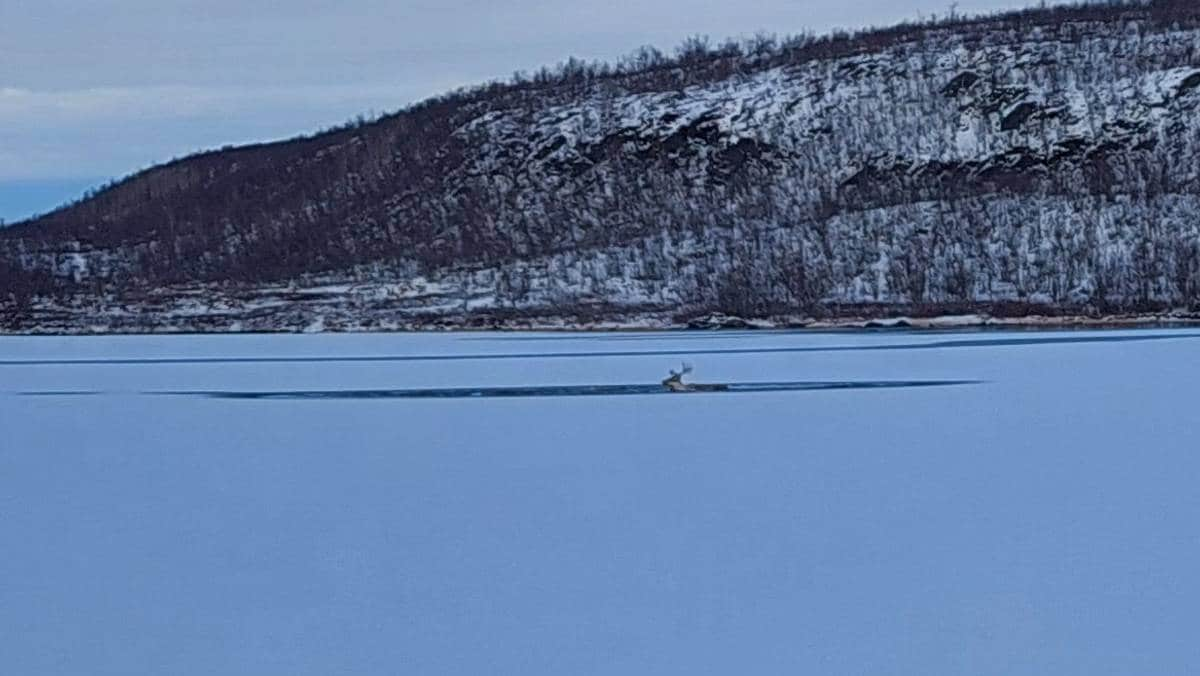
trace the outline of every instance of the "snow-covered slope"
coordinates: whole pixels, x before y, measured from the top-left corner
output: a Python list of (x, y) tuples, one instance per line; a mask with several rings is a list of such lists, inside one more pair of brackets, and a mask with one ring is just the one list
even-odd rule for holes
[[(312, 324), (327, 312), (353, 316), (356, 307), (384, 326), (528, 316), (593, 319), (643, 317), (652, 323), (717, 311), (746, 315), (825, 315), (946, 310), (1091, 313), (1189, 307), (1200, 297), (1200, 11), (1178, 1), (1149, 5), (1053, 10), (823, 41), (715, 49), (699, 57), (612, 72), (583, 71), (451, 97), (377, 122), (287, 144), (210, 154), (151, 171), (73, 208), (15, 228), (1, 239), (14, 277), (35, 291), (56, 287), (60, 299), (12, 298), (11, 323), (30, 328), (52, 311), (66, 324), (131, 311), (150, 327), (191, 311), (197, 292), (210, 306), (263, 296), (289, 326)], [(36, 272), (74, 280), (66, 289)]]

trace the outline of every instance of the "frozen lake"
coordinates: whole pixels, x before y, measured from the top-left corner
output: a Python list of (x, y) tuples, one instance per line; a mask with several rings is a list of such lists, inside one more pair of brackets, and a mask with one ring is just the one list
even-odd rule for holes
[[(0, 338), (0, 673), (33, 675), (628, 674), (1186, 674), (1200, 669), (1200, 330), (1049, 333), (800, 333)], [(734, 391), (669, 395), (643, 393), (683, 360), (695, 364), (698, 382), (734, 384)]]

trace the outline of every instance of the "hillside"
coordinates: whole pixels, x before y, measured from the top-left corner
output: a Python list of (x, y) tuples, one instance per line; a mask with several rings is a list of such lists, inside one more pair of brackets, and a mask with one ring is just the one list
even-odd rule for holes
[(1200, 309), (1200, 6), (1172, 0), (1045, 9), (844, 35), (710, 45), (692, 40), (669, 59), (649, 48), (615, 66), (578, 63), (444, 97), (387, 117), (292, 141), (207, 153), (149, 170), (54, 213), (0, 231), (0, 322), (17, 331), (270, 330), (451, 326), (624, 324), (673, 325), (714, 312), (802, 321), (813, 318), (954, 312), (1085, 315)]

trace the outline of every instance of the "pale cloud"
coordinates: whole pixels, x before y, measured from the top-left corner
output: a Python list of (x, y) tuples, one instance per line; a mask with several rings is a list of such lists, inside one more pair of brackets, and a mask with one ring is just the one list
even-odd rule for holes
[(58, 91), (38, 91), (16, 88), (0, 88), (0, 124), (7, 126), (70, 122), (94, 122), (109, 119), (129, 119), (148, 118), (165, 119), (249, 111), (263, 111), (319, 102), (323, 105), (355, 104), (389, 102), (392, 108), (404, 103), (412, 94), (397, 86), (369, 84), (319, 86), (305, 85), (262, 87), (199, 87), (195, 86), (107, 87)]
[(119, 176), (159, 161), (226, 144), (278, 139), (344, 122), (358, 115), (392, 110), (421, 95), (398, 85), (347, 84), (326, 86), (224, 87), (168, 86), (138, 88), (109, 87), (56, 91), (35, 91), (13, 87), (0, 89), (0, 181), (70, 177)]

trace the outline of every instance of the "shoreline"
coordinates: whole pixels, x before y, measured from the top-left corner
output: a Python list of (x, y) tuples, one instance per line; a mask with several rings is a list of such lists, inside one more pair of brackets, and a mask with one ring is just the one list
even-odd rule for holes
[(97, 322), (88, 325), (15, 328), (0, 327), (0, 337), (145, 336), (194, 335), (408, 334), (471, 333), (630, 333), (675, 332), (679, 333), (781, 331), (807, 332), (934, 331), (991, 329), (1032, 330), (1078, 330), (1159, 329), (1200, 327), (1200, 312), (1175, 311), (1167, 313), (1093, 315), (1033, 315), (1013, 317), (997, 317), (985, 314), (941, 315), (929, 317), (847, 317), (821, 320), (796, 316), (748, 319), (726, 315), (711, 315), (687, 321), (665, 321), (660, 317), (645, 317), (587, 322), (573, 322), (561, 319), (540, 318), (481, 321), (488, 318), (475, 318), (460, 322), (446, 320), (376, 325), (339, 324), (318, 320), (304, 326), (248, 326), (242, 320), (206, 325), (185, 321), (157, 326), (114, 325)]

